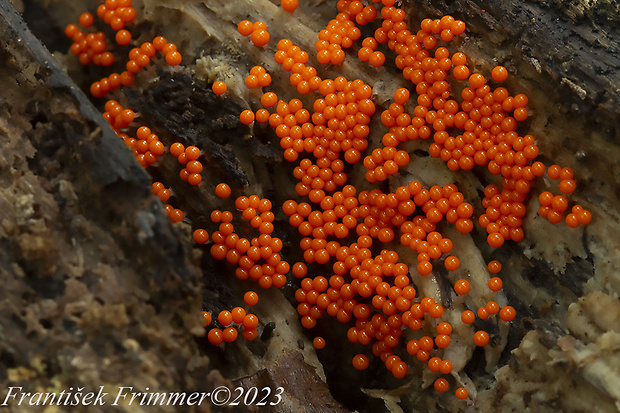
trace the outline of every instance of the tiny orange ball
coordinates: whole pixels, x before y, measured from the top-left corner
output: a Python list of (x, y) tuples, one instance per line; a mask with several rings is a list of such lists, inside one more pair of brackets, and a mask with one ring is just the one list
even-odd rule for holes
[(217, 328), (214, 328), (209, 331), (208, 335), (208, 339), (211, 344), (216, 345), (222, 344), (223, 340), (222, 330)]
[(575, 191), (577, 187), (576, 182), (572, 179), (564, 179), (559, 183), (559, 187), (560, 191), (566, 194), (569, 194)]
[(495, 233), (490, 233), (487, 238), (487, 240), (488, 244), (492, 247), (497, 248), (501, 247), (504, 243), (505, 239), (502, 234), (498, 232), (493, 232)]
[(244, 302), (249, 306), (253, 306), (257, 304), (259, 299), (259, 297), (257, 293), (253, 291), (249, 291), (244, 294)]
[(485, 80), (484, 76), (478, 73), (475, 73), (470, 75), (469, 80), (469, 84), (472, 88), (476, 89), (480, 88), (486, 84), (486, 80)]
[(465, 400), (468, 398), (468, 394), (467, 390), (463, 387), (459, 387), (455, 392), (455, 395), (457, 399), (461, 400)]
[(442, 393), (447, 391), (449, 387), (449, 384), (447, 380), (442, 378), (438, 378), (434, 383), (434, 387), (436, 391)]
[(241, 307), (236, 307), (231, 311), (233, 320), (234, 323), (238, 324), (242, 323), (243, 320), (246, 314), (246, 310)]
[(496, 274), (500, 272), (502, 268), (502, 266), (500, 262), (496, 260), (493, 260), (488, 263), (488, 268), (491, 273)]
[(577, 217), (576, 214), (572, 213), (566, 215), (565, 221), (568, 227), (569, 226), (571, 228), (575, 228), (579, 226), (579, 222)]
[(154, 182), (152, 185), (152, 193), (155, 194), (163, 189), (165, 189), (165, 186), (160, 182)]
[(500, 317), (502, 320), (507, 322), (512, 321), (516, 317), (516, 313), (515, 309), (511, 306), (503, 306), (499, 313)]
[(469, 310), (468, 310), (461, 312), (461, 321), (466, 324), (471, 324), (475, 321), (475, 317), (476, 317), (473, 311)]
[(406, 88), (399, 88), (394, 92), (393, 97), (394, 101), (398, 104), (403, 105), (409, 100), (410, 94), (409, 90)]
[(464, 295), (467, 294), (470, 290), (470, 284), (467, 280), (463, 279), (460, 279), (455, 283), (454, 288), (455, 292), (460, 295)]
[(444, 374), (448, 374), (451, 372), (453, 367), (451, 362), (448, 360), (443, 360), (441, 363), (439, 371)]
[(362, 354), (358, 354), (353, 357), (352, 362), (354, 368), (361, 371), (367, 369), (369, 365), (369, 360), (367, 356)]
[(508, 72), (506, 68), (502, 66), (497, 66), (492, 69), (492, 78), (497, 82), (502, 82), (506, 80), (508, 76)]
[(480, 330), (474, 334), (474, 343), (478, 346), (482, 347), (487, 345), (489, 342), (489, 336), (487, 332)]
[(185, 148), (184, 145), (178, 142), (174, 143), (170, 146), (170, 152), (172, 156), (178, 157), (185, 152)]
[(553, 199), (551, 205), (552, 209), (560, 213), (564, 212), (568, 207), (568, 201), (565, 196), (560, 195), (556, 195)]
[(248, 36), (252, 34), (253, 28), (253, 23), (248, 20), (243, 20), (238, 24), (237, 29), (239, 33), (243, 36)]
[(216, 190), (215, 191), (217, 196), (222, 199), (228, 198), (231, 194), (231, 189), (228, 185), (224, 183), (221, 183), (216, 186)]
[(209, 238), (208, 232), (206, 230), (202, 229), (196, 229), (193, 234), (193, 238), (195, 242), (199, 244), (203, 244), (207, 242)]
[(65, 31), (65, 35), (70, 38), (72, 38), (80, 31), (76, 24), (70, 24), (66, 26)]
[(156, 50), (162, 50), (163, 47), (168, 43), (167, 39), (161, 36), (158, 36), (154, 38), (152, 42)]
[(503, 283), (500, 277), (492, 277), (487, 283), (490, 290), (495, 292), (499, 291), (503, 287)]
[(374, 67), (382, 67), (385, 62), (385, 56), (382, 52), (376, 51), (370, 55), (369, 60), (370, 65)]
[(256, 339), (256, 338), (258, 335), (258, 331), (255, 329), (245, 329), (245, 327), (242, 333), (242, 337), (246, 340), (250, 341)]
[(239, 117), (242, 124), (247, 125), (251, 124), (255, 119), (255, 115), (253, 111), (248, 109), (249, 110), (246, 110), (242, 111)]
[(179, 209), (172, 209), (168, 215), (170, 220), (170, 221), (174, 223), (183, 221), (185, 217), (183, 212)]
[(79, 22), (81, 26), (86, 28), (92, 26), (93, 22), (94, 22), (94, 18), (92, 14), (85, 12), (87, 13), (82, 13), (79, 18)]
[(323, 349), (325, 346), (325, 339), (324, 339), (321, 337), (315, 337), (313, 341), (313, 346), (317, 349)]
[(299, 1), (297, 0), (281, 0), (281, 7), (286, 11), (290, 13), (292, 13), (297, 9), (299, 5)]
[(460, 260), (456, 257), (454, 256), (450, 256), (445, 259), (445, 260), (444, 264), (446, 269), (450, 271), (454, 271), (459, 268), (460, 264)]
[(587, 225), (591, 222), (592, 218), (592, 217), (591, 213), (587, 210), (583, 209), (576, 213), (578, 220), (581, 225)]
[(443, 334), (447, 335), (451, 334), (452, 330), (452, 326), (448, 323), (447, 322), (443, 322), (439, 324), (438, 324), (436, 328), (437, 333), (439, 334)]
[(488, 314), (492, 315), (497, 313), (499, 310), (499, 305), (494, 301), (489, 301), (485, 306), (486, 309)]
[(232, 324), (233, 320), (231, 311), (223, 310), (219, 313), (218, 318), (218, 322), (224, 326), (228, 326), (228, 325)]
[(166, 54), (165, 59), (167, 63), (171, 66), (175, 66), (180, 64), (182, 60), (182, 56), (181, 55), (178, 51), (174, 50)]
[(435, 337), (435, 344), (436, 344), (438, 348), (444, 348), (448, 347), (451, 341), (451, 338), (447, 335), (443, 334), (439, 334), (439, 335)]
[(278, 101), (277, 95), (273, 92), (268, 92), (264, 93), (260, 100), (262, 105), (265, 107), (272, 107), (276, 105)]
[(454, 67), (453, 71), (453, 75), (455, 79), (463, 81), (463, 80), (467, 80), (470, 74), (470, 72), (467, 66), (463, 65), (458, 65)]
[(249, 74), (251, 75), (246, 76), (244, 83), (249, 88), (257, 88), (259, 85), (259, 81), (257, 76), (255, 75)]
[(552, 179), (559, 179), (560, 177), (561, 167), (558, 165), (555, 164), (548, 167), (547, 172), (548, 176)]
[(225, 342), (232, 342), (236, 340), (238, 336), (238, 330), (233, 327), (229, 327), (225, 329), (224, 329), (222, 333), (222, 337)]
[(188, 175), (187, 180), (187, 181), (190, 185), (195, 186), (199, 185), (202, 181), (202, 175), (201, 175), (197, 173), (192, 173)]
[(408, 365), (404, 362), (400, 362), (394, 363), (394, 364), (391, 370), (394, 377), (398, 379), (404, 378), (407, 374), (408, 370)]
[(224, 82), (220, 81), (215, 81), (212, 86), (212, 90), (216, 95), (220, 95), (224, 94), (227, 90), (227, 86)]
[(420, 275), (424, 276), (429, 275), (432, 271), (432, 264), (428, 261), (422, 261), (418, 263), (417, 267), (417, 271)]
[(259, 321), (258, 317), (254, 314), (246, 314), (246, 315), (243, 320), (242, 323), (245, 329), (254, 329), (258, 326), (259, 322)]
[(305, 264), (301, 262), (298, 262), (293, 265), (293, 275), (297, 278), (302, 278), (306, 276), (308, 270), (306, 264)]
[(260, 30), (254, 30), (251, 34), (251, 40), (254, 45), (260, 47), (264, 46), (269, 42), (270, 38), (268, 31), (263, 29), (258, 29)]

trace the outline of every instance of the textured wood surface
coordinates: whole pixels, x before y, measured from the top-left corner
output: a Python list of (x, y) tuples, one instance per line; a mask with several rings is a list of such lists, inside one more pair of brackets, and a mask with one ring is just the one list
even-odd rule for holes
[[(75, 379), (95, 388), (101, 380), (118, 385), (159, 385), (172, 390), (215, 387), (224, 379), (209, 370), (214, 367), (234, 382), (290, 384), (289, 406), (303, 406), (310, 398), (305, 383), (287, 383), (285, 364), (326, 377), (331, 395), (348, 408), (363, 411), (461, 411), (592, 411), (615, 411), (620, 400), (619, 351), (620, 332), (615, 324), (620, 290), (620, 190), (620, 179), (618, 6), (612, 2), (495, 2), (478, 0), (448, 4), (436, 1), (403, 4), (413, 24), (448, 13), (467, 22), (467, 35), (454, 47), (467, 53), (473, 69), (486, 74), (498, 63), (510, 70), (509, 91), (529, 95), (531, 115), (526, 127), (538, 139), (543, 161), (573, 167), (580, 187), (571, 198), (594, 212), (591, 226), (574, 230), (552, 225), (530, 212), (525, 222), (526, 240), (494, 251), (487, 247), (481, 229), (459, 240), (460, 252), (469, 258), (465, 267), (482, 285), (489, 276), (480, 272), (480, 264), (493, 258), (504, 262), (504, 302), (516, 307), (520, 316), (507, 331), (485, 324), (499, 339), (484, 352), (463, 344), (458, 380), (477, 385), (476, 401), (465, 406), (449, 394), (439, 396), (432, 389), (432, 378), (417, 371), (403, 383), (388, 379), (380, 368), (373, 377), (346, 370), (353, 352), (335, 326), (327, 325), (319, 332), (337, 342), (336, 351), (315, 355), (308, 338), (296, 324), (291, 285), (270, 298), (275, 305), (259, 310), (262, 323), (276, 322), (273, 337), (219, 352), (192, 336), (201, 333), (196, 308), (218, 311), (234, 303), (240, 287), (230, 279), (227, 268), (189, 250), (186, 233), (169, 226), (158, 202), (148, 194), (148, 179), (88, 102), (1, 1), (5, 24), (1, 24), (3, 94), (0, 100), (2, 146), (0, 150), (4, 219), (0, 228), (0, 274), (8, 288), (3, 290), (1, 361), (7, 371), (1, 383), (28, 382), (41, 389), (58, 388)], [(205, 216), (218, 204), (211, 189), (220, 181), (230, 182), (236, 195), (244, 189), (271, 198), (275, 206), (294, 196), (294, 181), (268, 128), (240, 126), (235, 117), (259, 96), (243, 87), (242, 80), (251, 65), (262, 64), (270, 71), (285, 98), (295, 97), (284, 85), (288, 78), (273, 61), (273, 54), (257, 49), (235, 32), (238, 20), (266, 20), (273, 40), (287, 36), (306, 50), (312, 50), (318, 32), (335, 14), (332, 2), (303, 2), (292, 16), (267, 0), (239, 3), (144, 0), (143, 16), (135, 23), (145, 41), (156, 32), (176, 41), (190, 70), (158, 73), (156, 80), (127, 93), (128, 100), (165, 139), (179, 138), (208, 152), (207, 184), (200, 192), (179, 190), (188, 214)], [(75, 20), (82, 10), (74, 2), (45, 1), (47, 21), (26, 4), (25, 16), (50, 49), (67, 52), (61, 36), (39, 23), (45, 20), (57, 29)], [(455, 181), (479, 209), (481, 188), (493, 180), (487, 174), (438, 174), (435, 160), (421, 156), (401, 178)], [(393, 66), (375, 70), (351, 58), (337, 71), (348, 77), (362, 76), (372, 80), (378, 105), (386, 102), (395, 88), (406, 84)], [(216, 78), (229, 84), (230, 97), (223, 106), (207, 86)], [(429, 282), (419, 288), (451, 302), (458, 311), (465, 304)], [(279, 215), (283, 240), (293, 247), (299, 239)], [(539, 180), (528, 209), (535, 212), (538, 192), (553, 188), (550, 180)], [(317, 397), (336, 407), (319, 380), (313, 384)], [(79, 85), (88, 86), (87, 75), (66, 59)], [(172, 163), (164, 163), (158, 172), (165, 176), (177, 174)], [(293, 262), (300, 255), (291, 247), (286, 253)], [(370, 137), (375, 146), (382, 136), (380, 129)], [(85, 368), (102, 363), (110, 368)], [(482, 290), (473, 300), (485, 298)]]

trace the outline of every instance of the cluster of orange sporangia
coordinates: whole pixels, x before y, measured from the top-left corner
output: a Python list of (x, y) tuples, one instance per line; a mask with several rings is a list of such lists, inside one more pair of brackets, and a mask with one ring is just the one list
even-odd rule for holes
[[(151, 59), (155, 58), (158, 51), (164, 55), (166, 63), (174, 67), (182, 62), (182, 57), (175, 44), (168, 42), (164, 37), (156, 36), (152, 42), (146, 42), (141, 45), (132, 49), (129, 53), (129, 60), (126, 64), (126, 70), (119, 73), (115, 72), (93, 83), (90, 89), (92, 96), (102, 98), (122, 86), (129, 87), (133, 86), (135, 80), (133, 76), (150, 64)], [(75, 24), (68, 24), (65, 29), (65, 35), (73, 40), (71, 52), (79, 57), (81, 63), (85, 65), (92, 63), (108, 67), (113, 65), (115, 61), (114, 54), (106, 50), (111, 46), (103, 31), (87, 34)], [(132, 7), (132, 0), (106, 0), (97, 7), (97, 16), (115, 32), (115, 40), (118, 45), (126, 46), (132, 43), (132, 34), (124, 27), (134, 21), (137, 15), (136, 9)], [(79, 25), (86, 29), (92, 27), (95, 21), (94, 16), (86, 11), (79, 16)]]
[[(239, 280), (254, 279), (260, 288), (281, 287), (297, 278), (299, 287), (295, 294), (302, 325), (312, 330), (323, 316), (333, 317), (347, 326), (346, 339), (367, 346), (396, 378), (407, 377), (410, 362), (422, 362), (437, 375), (434, 386), (438, 392), (448, 391), (453, 364), (442, 356), (451, 342), (452, 325), (443, 320), (445, 308), (431, 297), (421, 296), (415, 286), (421, 278), (430, 276), (438, 265), (451, 272), (460, 268), (460, 260), (452, 254), (453, 242), (440, 232), (444, 221), (466, 234), (474, 230), (473, 207), (454, 184), (425, 187), (417, 179), (386, 193), (379, 189), (359, 190), (349, 183), (345, 164), (362, 164), (369, 185), (387, 180), (412, 161), (409, 152), (398, 148), (403, 142), (433, 139), (427, 148), (431, 156), (442, 159), (451, 171), (486, 167), (491, 174), (501, 176), (501, 187), (491, 184), (484, 189), (483, 212), (477, 221), (487, 232), (489, 246), (500, 247), (506, 240), (519, 241), (524, 238), (523, 219), (533, 182), (547, 171), (548, 177), (559, 180), (559, 190), (566, 195), (577, 189), (572, 170), (535, 161), (540, 151), (531, 135), (519, 136), (519, 124), (528, 118), (528, 98), (522, 94), (512, 95), (499, 84), (509, 77), (504, 66), (493, 67), (490, 79), (470, 71), (465, 53), (449, 51), (450, 41), (465, 31), (465, 23), (450, 16), (423, 20), (418, 31), (410, 31), (405, 10), (395, 6), (396, 0), (374, 0), (369, 5), (357, 0), (338, 0), (336, 16), (318, 34), (314, 59), (335, 72), (362, 36), (361, 26), (375, 26), (374, 35), (362, 39), (356, 58), (380, 68), (390, 56), (412, 86), (395, 90), (391, 104), (379, 116), (386, 129), (379, 148), (368, 151), (369, 126), (376, 110), (371, 82), (338, 76), (322, 78), (311, 62), (312, 56), (288, 39), (279, 39), (273, 59), (290, 74), (289, 81), (301, 96), (316, 96), (309, 111), (301, 99), (281, 100), (274, 91), (265, 90), (256, 107), (240, 112), (240, 123), (269, 123), (279, 141), (285, 161), (292, 163), (298, 199), (288, 200), (280, 207), (300, 236), (300, 261), (291, 265), (284, 259), (271, 201), (256, 195), (240, 196), (230, 203), (231, 188), (221, 182), (215, 193), (231, 209), (215, 210), (209, 215), (215, 229), (195, 228), (192, 240), (199, 245), (210, 243), (211, 257), (228, 262)], [(203, 168), (201, 149), (178, 142), (163, 143), (149, 127), (135, 124), (135, 113), (114, 100), (106, 101), (104, 117), (145, 168), (157, 168), (158, 158), (169, 152), (182, 165), (178, 178), (196, 187), (201, 185)], [(160, 36), (131, 50), (125, 71), (94, 82), (90, 93), (98, 99), (123, 86), (133, 87), (135, 76), (161, 52), (170, 66), (182, 63), (175, 45)], [(243, 299), (245, 306), (219, 312), (216, 324), (210, 312), (203, 312), (209, 341), (214, 345), (235, 341), (240, 333), (247, 341), (256, 338), (260, 320), (248, 309), (258, 303), (258, 293), (248, 290)], [(75, 41), (70, 50), (84, 63), (114, 64), (114, 58), (102, 32), (86, 34), (75, 25), (68, 25), (65, 33)], [(115, 41), (124, 46), (132, 43), (131, 33), (124, 27), (136, 17), (130, 0), (106, 0), (96, 12), (116, 32)], [(460, 321), (470, 325), (478, 319), (496, 318), (498, 322), (510, 322), (517, 316), (514, 309), (491, 300), (475, 310), (463, 310)], [(541, 193), (539, 214), (556, 224), (570, 205), (565, 196)], [(240, 21), (237, 26), (238, 32), (260, 48), (272, 41), (265, 22)], [(171, 222), (194, 221), (168, 202), (174, 190), (156, 181), (151, 191), (162, 200)], [(244, 82), (248, 88), (270, 88), (272, 76), (259, 64), (251, 69)], [(590, 223), (590, 213), (577, 204), (565, 218), (569, 228)], [(501, 263), (490, 261), (488, 287), (493, 295), (502, 289)], [(418, 263), (410, 267), (392, 248), (397, 243), (410, 248)], [(369, 366), (369, 355), (360, 353), (352, 359), (353, 366), (361, 371)], [(471, 290), (466, 278), (454, 282), (454, 294), (465, 295)], [(489, 344), (489, 334), (481, 330), (471, 335), (477, 347)], [(226, 96), (227, 85), (219, 80), (211, 86), (214, 94)], [(85, 12), (80, 18), (82, 28), (93, 26), (94, 17)], [(286, 0), (281, 6), (292, 14), (299, 4), (294, 0)], [(453, 95), (453, 83), (467, 81), (459, 97)], [(460, 386), (454, 393), (459, 400), (469, 398), (466, 388)], [(236, 213), (248, 223), (241, 229), (232, 224)], [(312, 341), (318, 350), (330, 345), (318, 336)], [(308, 263), (321, 270), (309, 274)], [(377, 50), (387, 42), (387, 50)]]

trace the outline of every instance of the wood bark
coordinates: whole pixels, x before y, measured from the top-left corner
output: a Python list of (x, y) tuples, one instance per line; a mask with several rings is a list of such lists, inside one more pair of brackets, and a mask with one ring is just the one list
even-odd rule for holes
[[(620, 70), (618, 5), (610, 1), (586, 2), (517, 1), (402, 2), (413, 27), (424, 18), (450, 14), (467, 22), (468, 32), (454, 47), (468, 54), (471, 69), (487, 74), (499, 63), (512, 73), (506, 85), (512, 93), (527, 93), (532, 114), (525, 126), (537, 139), (544, 163), (573, 167), (580, 187), (571, 199), (593, 211), (593, 224), (576, 230), (552, 225), (535, 215), (537, 193), (555, 188), (550, 180), (542, 179), (528, 204), (525, 241), (492, 251), (485, 243), (486, 233), (479, 228), (462, 242), (462, 254), (480, 259), (503, 261), (504, 301), (518, 309), (518, 320), (503, 330), (491, 323), (477, 323), (498, 338), (487, 351), (466, 349), (468, 355), (456, 379), (475, 384), (474, 403), (462, 404), (451, 394), (438, 395), (432, 389), (432, 377), (415, 370), (404, 384), (389, 378), (381, 365), (370, 374), (352, 374), (349, 364), (354, 352), (336, 325), (326, 324), (312, 332), (328, 337), (337, 350), (316, 354), (298, 324), (293, 295), (297, 286), (292, 282), (281, 292), (272, 292), (260, 313), (261, 331), (274, 322), (274, 333), (255, 342), (214, 349), (205, 342), (199, 309), (217, 312), (238, 304), (239, 292), (252, 287), (231, 281), (230, 268), (189, 247), (189, 227), (170, 225), (159, 201), (149, 194), (150, 180), (93, 106), (5, 0), (0, 0), (0, 217), (0, 309), (0, 397), (10, 385), (27, 385), (38, 391), (60, 391), (78, 381), (91, 390), (102, 384), (157, 388), (161, 391), (208, 391), (220, 385), (287, 386), (287, 402), (273, 411), (415, 411), (592, 411), (613, 411), (620, 403), (618, 370), (620, 333), (617, 326), (620, 286), (620, 186), (620, 133), (618, 129)], [(231, 184), (234, 196), (248, 191), (271, 199), (275, 208), (294, 196), (294, 180), (268, 127), (248, 127), (238, 124), (238, 113), (259, 96), (243, 87), (242, 79), (251, 65), (262, 64), (273, 74), (275, 85), (286, 85), (288, 74), (278, 70), (270, 55), (237, 38), (235, 23), (245, 18), (267, 21), (273, 39), (290, 37), (305, 50), (313, 50), (316, 34), (335, 15), (333, 3), (304, 1), (292, 16), (267, 0), (244, 2), (244, 6), (217, 0), (205, 2), (145, 0), (135, 28), (144, 42), (156, 33), (175, 40), (192, 70), (151, 71), (151, 80), (126, 93), (128, 102), (165, 141), (179, 140), (202, 147), (209, 165), (201, 191), (180, 187), (175, 194), (187, 215), (197, 217), (193, 224), (206, 225), (210, 211), (219, 205), (212, 188), (221, 181)], [(68, 44), (59, 31), (79, 16), (74, 1), (25, 1), (24, 15), (33, 30), (54, 53), (66, 53)], [(344, 76), (373, 78), (377, 105), (388, 105), (393, 89), (406, 83), (392, 65), (377, 71), (357, 62), (342, 65)], [(494, 179), (485, 173), (448, 175), (479, 209), (482, 188)], [(276, 220), (291, 263), (300, 259), (298, 236), (279, 213)], [(422, 165), (437, 168), (422, 147), (415, 149), (418, 156), (403, 178), (436, 178), (420, 170)], [(439, 274), (440, 296), (457, 310), (466, 304), (450, 295), (450, 277)], [(222, 102), (208, 87), (220, 75), (231, 81), (229, 98)], [(97, 71), (66, 64), (81, 88), (86, 89)], [(172, 180), (178, 172), (174, 161), (163, 161), (156, 178)], [(299, 372), (307, 380), (291, 380), (287, 370)], [(383, 132), (375, 132), (370, 139), (376, 147)]]

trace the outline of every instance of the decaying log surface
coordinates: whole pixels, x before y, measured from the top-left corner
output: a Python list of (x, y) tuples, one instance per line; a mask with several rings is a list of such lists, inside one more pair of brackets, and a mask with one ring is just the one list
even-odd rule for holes
[[(454, 382), (476, 387), (469, 405), (431, 390), (435, 376), (415, 369), (403, 382), (389, 378), (380, 362), (366, 374), (352, 371), (349, 360), (360, 349), (347, 346), (345, 330), (333, 324), (321, 325), (315, 333), (325, 336), (332, 347), (316, 354), (298, 323), (292, 296), (296, 287), (292, 282), (280, 292), (270, 290), (257, 308), (262, 330), (272, 321), (276, 327), (271, 336), (249, 344), (235, 343), (224, 350), (209, 347), (198, 319), (199, 307), (215, 312), (239, 304), (238, 293), (254, 286), (230, 281), (230, 268), (208, 259), (208, 253), (189, 249), (189, 226), (170, 226), (157, 200), (149, 195), (149, 179), (87, 101), (2, 1), (2, 49), (0, 117), (0, 174), (1, 184), (0, 271), (6, 288), (2, 289), (1, 388), (19, 383), (49, 392), (77, 381), (92, 389), (102, 384), (155, 387), (169, 391), (211, 389), (232, 379), (231, 385), (286, 386), (287, 402), (273, 411), (342, 411), (346, 409), (362, 411), (613, 411), (620, 408), (620, 331), (618, 327), (620, 283), (620, 133), (618, 127), (620, 72), (618, 5), (613, 2), (479, 1), (402, 3), (414, 28), (424, 18), (450, 14), (467, 22), (468, 34), (453, 47), (468, 54), (471, 69), (488, 75), (495, 64), (505, 65), (512, 75), (505, 85), (513, 93), (527, 93), (531, 115), (523, 129), (537, 138), (544, 163), (573, 167), (580, 188), (570, 198), (593, 212), (591, 225), (572, 230), (563, 225), (554, 226), (535, 214), (539, 192), (555, 189), (552, 181), (540, 178), (528, 204), (524, 242), (491, 250), (480, 227), (466, 237), (447, 227), (463, 266), (457, 274), (416, 281), (417, 290), (450, 305), (449, 318), (490, 298), (484, 263), (497, 258), (503, 263), (504, 291), (494, 298), (502, 305), (512, 304), (520, 314), (510, 327), (484, 323), (454, 331)], [(333, 2), (303, 1), (292, 16), (268, 0), (226, 1), (142, 0), (133, 36), (144, 42), (159, 33), (179, 45), (187, 69), (152, 71), (126, 94), (129, 103), (167, 143), (175, 139), (202, 147), (208, 167), (200, 191), (180, 186), (175, 195), (189, 216), (206, 216), (221, 205), (213, 194), (213, 187), (224, 180), (233, 186), (233, 197), (245, 191), (270, 198), (275, 207), (295, 196), (291, 167), (282, 161), (278, 142), (266, 126), (240, 126), (237, 114), (261, 96), (243, 85), (243, 78), (256, 63), (265, 66), (280, 88), (277, 96), (288, 99), (297, 96), (287, 85), (288, 77), (272, 59), (277, 39), (288, 37), (305, 50), (313, 51), (317, 33), (335, 14)], [(409, 168), (390, 182), (392, 188), (416, 178), (428, 185), (456, 182), (480, 215), (483, 185), (496, 182), (488, 173), (452, 173), (438, 160), (426, 156), (423, 144), (405, 148), (417, 154)], [(100, 72), (78, 68), (58, 35), (45, 36), (43, 21), (59, 30), (93, 4), (76, 7), (74, 1), (44, 0), (45, 14), (35, 12), (35, 2), (24, 2), (32, 27), (64, 63), (80, 86), (87, 87)], [(373, 86), (376, 104), (387, 106), (393, 89), (408, 85), (392, 64), (377, 70), (350, 58), (336, 71), (348, 78), (363, 77)], [(263, 51), (236, 33), (236, 23), (245, 18), (266, 21), (273, 41)], [(276, 220), (289, 262), (299, 261), (298, 237), (278, 211)], [(466, 300), (450, 295), (449, 281), (471, 276), (473, 290)], [(495, 338), (483, 352), (464, 340), (481, 327)], [(208, 87), (213, 80), (225, 80), (229, 88), (227, 100), (216, 97)], [(159, 178), (171, 180), (179, 171), (169, 159), (158, 170)], [(384, 131), (378, 126), (369, 139), (376, 148)], [(308, 380), (287, 378), (287, 370)], [(415, 256), (404, 261), (413, 266)]]
[[(151, 180), (93, 106), (6, 1), (0, 3), (0, 80), (3, 91), (0, 101), (0, 243), (0, 275), (3, 285), (0, 294), (0, 393), (4, 402), (9, 386), (22, 387), (24, 391), (58, 393), (74, 385), (96, 393), (101, 385), (108, 394), (105, 406), (91, 411), (119, 411), (111, 406), (120, 386), (132, 386), (136, 391), (171, 392), (209, 391), (223, 385), (234, 388), (234, 384), (212, 368), (197, 339), (205, 335), (201, 322), (201, 300), (206, 309), (227, 307), (233, 291), (216, 280), (225, 276), (220, 267), (200, 270), (183, 232), (172, 227), (158, 199), (150, 193)], [(331, 406), (332, 411), (340, 411), (339, 404), (333, 401), (314, 368), (289, 353), (288, 363), (303, 371), (305, 379), (288, 386), (282, 408), (296, 410), (315, 394), (322, 394), (315, 406)], [(239, 381), (259, 385), (282, 385), (282, 366), (262, 366), (266, 379), (254, 380), (251, 376)], [(178, 411), (179, 406), (148, 407), (154, 411)], [(203, 403), (195, 411), (210, 411), (210, 403)], [(297, 323), (293, 313), (290, 318), (276, 321)], [(215, 351), (210, 355), (215, 361), (223, 355)], [(229, 169), (223, 173), (227, 179), (234, 178)], [(264, 354), (266, 345), (253, 350)], [(295, 347), (300, 339), (290, 335)], [(141, 409), (135, 403), (126, 410)], [(224, 107), (230, 114), (238, 108)], [(288, 305), (280, 296), (280, 305)], [(200, 274), (207, 276), (202, 284)]]
[[(198, 352), (193, 335), (203, 333), (195, 308), (200, 306), (199, 271), (188, 261), (188, 249), (168, 222), (159, 201), (151, 197), (147, 175), (106, 124), (96, 110), (48, 52), (30, 32), (17, 13), (4, 0), (0, 5), (0, 238), (0, 391), (3, 401), (9, 386), (18, 386), (29, 392), (59, 392), (75, 385), (95, 392), (103, 385), (111, 395), (124, 385), (173, 391), (207, 389), (227, 382), (220, 376), (209, 372), (208, 358)], [(28, 411), (28, 406), (15, 407), (19, 411)]]

